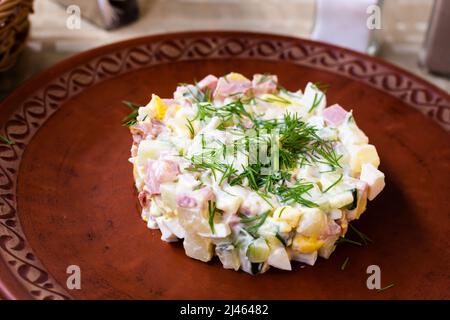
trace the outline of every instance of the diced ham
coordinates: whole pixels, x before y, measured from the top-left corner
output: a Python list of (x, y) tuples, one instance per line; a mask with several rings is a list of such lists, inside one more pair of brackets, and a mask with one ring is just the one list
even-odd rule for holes
[(144, 180), (145, 182), (145, 187), (146, 189), (151, 195), (160, 193), (160, 183), (157, 178), (153, 170), (149, 165), (147, 168), (147, 172)]
[(342, 230), (339, 224), (338, 224), (333, 220), (329, 220), (328, 224), (327, 225), (321, 233), (319, 237), (319, 239), (323, 240), (329, 238), (329, 237), (333, 237), (340, 234)]
[(193, 208), (197, 206), (197, 201), (192, 197), (186, 194), (179, 194), (181, 195), (177, 195), (176, 199), (177, 205), (183, 208)]
[(164, 132), (165, 127), (163, 123), (155, 119), (153, 119), (149, 122), (141, 122), (134, 125), (130, 127), (130, 131), (133, 137), (133, 142), (135, 142), (139, 144), (142, 140), (148, 138), (146, 137), (150, 137), (153, 139), (157, 137), (163, 130)]
[[(138, 145), (140, 141), (139, 142), (133, 141), (133, 143), (130, 152), (131, 150), (131, 155), (132, 157), (136, 157), (138, 152)], [(134, 138), (133, 139), (134, 141)]]
[(220, 77), (218, 81), (216, 89), (214, 93), (214, 98), (219, 100), (223, 100), (228, 97), (234, 95), (239, 95), (237, 94), (245, 95), (251, 88), (251, 81), (247, 79), (243, 80), (229, 80), (224, 77)]
[(323, 110), (323, 117), (325, 121), (328, 125), (337, 126), (341, 124), (345, 119), (348, 112), (344, 109), (338, 104), (335, 104)]
[(255, 74), (253, 78), (252, 83), (253, 93), (256, 95), (264, 94), (267, 93), (272, 94), (277, 92), (277, 87), (278, 79), (276, 75), (269, 75)]
[(160, 194), (160, 184), (163, 182), (170, 182), (176, 179), (179, 172), (178, 165), (176, 162), (168, 160), (148, 160), (145, 170), (146, 170), (145, 183), (148, 191), (152, 194)]
[(162, 99), (165, 105), (166, 104), (167, 106), (171, 106), (175, 104), (176, 104), (176, 100), (174, 99), (169, 99), (165, 98), (163, 99)]
[(147, 208), (149, 204), (149, 198), (151, 197), (150, 193), (146, 190), (144, 190), (140, 192), (138, 196), (138, 199), (140, 203), (142, 208)]
[(210, 187), (205, 187), (200, 189), (195, 191), (195, 192), (200, 198), (206, 202), (209, 201), (214, 201), (215, 199), (215, 195), (212, 188)]
[(198, 81), (197, 86), (200, 90), (204, 91), (209, 90), (211, 93), (214, 92), (217, 86), (218, 80), (218, 78), (213, 75), (208, 75), (199, 82)]
[(211, 187), (205, 187), (194, 191), (189, 194), (183, 193), (176, 196), (177, 205), (184, 208), (196, 208), (205, 209), (208, 205), (208, 201), (215, 201), (215, 195)]
[(239, 211), (240, 211), (240, 213), (246, 216), (253, 216), (256, 214), (249, 209), (251, 208), (241, 207)]

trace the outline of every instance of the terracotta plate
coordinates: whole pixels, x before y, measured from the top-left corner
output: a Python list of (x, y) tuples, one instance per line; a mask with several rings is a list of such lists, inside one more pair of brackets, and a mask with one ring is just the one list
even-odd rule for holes
[[(64, 61), (25, 84), (0, 105), (0, 132), (16, 143), (11, 146), (0, 143), (0, 290), (6, 298), (58, 299), (63, 298), (135, 298), (139, 299), (206, 298), (294, 299), (357, 298), (450, 298), (449, 227), (449, 204), (450, 122), (450, 95), (407, 72), (373, 58), (326, 44), (280, 36), (246, 33), (198, 32), (147, 37), (119, 43), (86, 52)], [(280, 82), (290, 89), (303, 88), (308, 81), (331, 84), (327, 101), (352, 108), (359, 124), (379, 151), (387, 185), (381, 196), (370, 204), (367, 211), (355, 225), (374, 240), (369, 246), (340, 245), (329, 260), (320, 259), (315, 267), (302, 267), (296, 263), (293, 273), (272, 269), (264, 275), (255, 276), (223, 269), (217, 260), (207, 264), (186, 257), (181, 244), (168, 244), (161, 241), (159, 231), (149, 230), (141, 220), (133, 187), (131, 167), (127, 161), (131, 142), (129, 131), (121, 126), (121, 120), (128, 111), (120, 105), (123, 99), (146, 104), (152, 92), (169, 97), (179, 82), (189, 82), (211, 73), (220, 75), (232, 71), (238, 71), (248, 76), (258, 72), (279, 74)], [(381, 270), (381, 286), (396, 285), (381, 293), (366, 288), (368, 265), (378, 265)], [(66, 287), (67, 269), (71, 264), (81, 267), (81, 290), (70, 290)], [(339, 270), (347, 256), (350, 260), (344, 271)]]

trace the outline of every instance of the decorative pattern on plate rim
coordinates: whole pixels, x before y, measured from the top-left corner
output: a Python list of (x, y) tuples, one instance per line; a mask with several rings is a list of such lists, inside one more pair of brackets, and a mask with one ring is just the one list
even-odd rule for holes
[(51, 80), (18, 107), (10, 118), (2, 125), (1, 133), (16, 143), (14, 145), (0, 144), (0, 255), (16, 278), (34, 299), (71, 299), (70, 295), (44, 268), (32, 251), (21, 228), (17, 211), (16, 191), (18, 170), (23, 152), (35, 133), (57, 109), (72, 97), (100, 82), (110, 79), (115, 76), (143, 68), (180, 61), (232, 58), (237, 59), (258, 59), (274, 61), (282, 61), (335, 73), (364, 83), (381, 90), (401, 100), (434, 120), (446, 130), (450, 131), (450, 101), (419, 81), (414, 77), (403, 74), (388, 66), (375, 60), (366, 60), (364, 56), (350, 51), (306, 40), (283, 37), (248, 34), (222, 34), (206, 33), (201, 36), (187, 33), (185, 34), (169, 35), (152, 42), (152, 37), (141, 39), (138, 45), (132, 45), (92, 58), (89, 62), (78, 66)]

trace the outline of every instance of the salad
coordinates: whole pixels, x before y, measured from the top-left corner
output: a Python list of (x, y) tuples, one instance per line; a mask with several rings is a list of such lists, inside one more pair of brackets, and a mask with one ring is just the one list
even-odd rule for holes
[(242, 270), (251, 274), (263, 273), (271, 267), (287, 270), (292, 270), (291, 260), (314, 265), (318, 256), (328, 258), (336, 247), (336, 242), (345, 237), (350, 221), (358, 219), (366, 208), (367, 200), (373, 200), (384, 188), (384, 174), (378, 170), (380, 160), (375, 147), (358, 127), (352, 113), (337, 104), (327, 105), (324, 84), (308, 83), (304, 91), (290, 91), (279, 85), (277, 76), (268, 74), (255, 74), (251, 80), (238, 73), (230, 73), (221, 77), (210, 75), (193, 84), (179, 84), (172, 98), (165, 99), (153, 94), (149, 103), (141, 107), (129, 104), (134, 111), (126, 120), (132, 135), (131, 161), (143, 219), (151, 229), (160, 229), (162, 241), (182, 241), (186, 253), (189, 257), (207, 262), (217, 255), (225, 269)]

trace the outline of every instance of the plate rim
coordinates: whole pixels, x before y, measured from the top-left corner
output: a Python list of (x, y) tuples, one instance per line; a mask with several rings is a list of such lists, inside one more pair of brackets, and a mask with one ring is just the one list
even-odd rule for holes
[[(345, 55), (358, 58), (365, 62), (380, 66), (386, 70), (408, 80), (422, 88), (441, 98), (450, 110), (450, 94), (424, 79), (389, 62), (349, 49), (318, 41), (289, 36), (265, 33), (238, 31), (187, 31), (152, 35), (134, 38), (112, 43), (85, 51), (66, 58), (29, 79), (25, 81), (0, 103), (0, 115), (2, 119), (0, 126), (0, 133), (5, 133), (5, 125), (11, 120), (11, 116), (24, 105), (15, 105), (15, 100), (24, 103), (44, 87), (65, 74), (78, 68), (85, 63), (89, 63), (100, 57), (147, 44), (154, 44), (158, 42), (194, 38), (194, 39), (221, 37), (225, 39), (261, 39), (274, 42), (283, 42), (322, 48)], [(20, 298), (31, 299), (37, 298), (30, 290), (20, 283), (13, 271), (13, 266), (8, 266), (3, 255), (3, 250), (0, 245), (0, 295), (8, 299), (16, 299)], [(12, 149), (20, 147), (16, 170), (13, 174), (16, 182), (12, 190), (14, 204), (16, 208), (15, 213), (16, 222), (21, 231), (20, 216), (17, 209), (17, 200), (15, 196), (17, 189), (17, 177), (20, 173), (19, 168), (22, 154), (29, 140), (24, 144), (8, 147)], [(53, 279), (51, 274), (47, 272), (48, 277), (57, 285), (55, 289), (64, 298), (71, 299), (70, 294)], [(52, 113), (43, 120), (42, 125), (51, 117)], [(36, 257), (33, 257), (38, 265), (43, 266)], [(321, 69), (328, 72), (335, 72), (331, 70)], [(30, 253), (34, 254), (30, 245)], [(414, 106), (407, 102), (403, 101), (410, 106)], [(362, 82), (370, 86), (369, 82)], [(26, 235), (22, 234), (26, 242)], [(5, 144), (0, 146), (6, 148)], [(2, 163), (0, 158), (0, 169)], [(0, 215), (0, 225), (2, 220)], [(2, 192), (0, 188), (0, 197)], [(94, 81), (94, 85), (98, 83)], [(82, 90), (75, 94), (79, 94)], [(35, 131), (30, 138), (34, 135)]]

